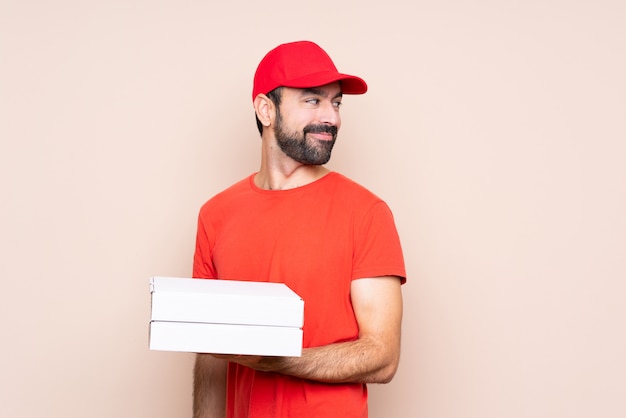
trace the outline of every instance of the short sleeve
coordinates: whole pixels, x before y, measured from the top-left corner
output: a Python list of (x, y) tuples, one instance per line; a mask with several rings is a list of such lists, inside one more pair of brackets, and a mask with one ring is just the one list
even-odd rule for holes
[(404, 284), (406, 280), (406, 274), (404, 260), (400, 241), (392, 213), (386, 203), (382, 201), (376, 201), (355, 223), (355, 247), (353, 257), (353, 270), (352, 279), (386, 276), (399, 276)]

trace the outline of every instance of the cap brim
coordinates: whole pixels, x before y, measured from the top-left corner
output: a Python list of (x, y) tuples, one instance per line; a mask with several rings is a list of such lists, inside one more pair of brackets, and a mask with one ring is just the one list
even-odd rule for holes
[(351, 75), (334, 72), (320, 72), (318, 73), (308, 74), (307, 76), (285, 81), (282, 85), (286, 87), (299, 88), (308, 88), (317, 87), (339, 81), (341, 83), (342, 93), (347, 94), (353, 94), (357, 95), (366, 93), (368, 88), (366, 82), (359, 77)]

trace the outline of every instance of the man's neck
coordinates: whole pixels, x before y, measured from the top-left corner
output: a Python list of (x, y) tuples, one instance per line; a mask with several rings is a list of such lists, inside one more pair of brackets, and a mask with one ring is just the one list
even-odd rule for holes
[(292, 167), (266, 167), (262, 166), (254, 179), (256, 186), (262, 189), (269, 190), (286, 190), (300, 187), (313, 182), (325, 176), (329, 171), (326, 167), (317, 165), (305, 165), (299, 164)]

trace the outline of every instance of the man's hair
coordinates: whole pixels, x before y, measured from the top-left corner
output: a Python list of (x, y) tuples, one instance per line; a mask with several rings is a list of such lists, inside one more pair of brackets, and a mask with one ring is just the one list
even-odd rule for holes
[[(273, 102), (277, 109), (277, 112), (281, 103), (282, 91), (282, 87), (278, 87), (268, 93), (267, 92), (267, 97)], [(263, 126), (259, 119), (258, 118), (255, 112), (255, 116), (258, 130), (260, 134), (261, 136), (263, 132)]]

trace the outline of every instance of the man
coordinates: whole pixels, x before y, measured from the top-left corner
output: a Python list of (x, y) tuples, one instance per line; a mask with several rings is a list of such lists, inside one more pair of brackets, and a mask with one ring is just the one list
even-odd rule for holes
[(405, 280), (405, 270), (399, 239), (390, 210), (384, 202), (361, 186), (323, 166), (329, 159), (341, 122), (339, 111), (343, 94), (364, 94), (368, 87), (361, 78), (339, 73), (327, 53), (312, 42), (304, 41), (280, 45), (268, 53), (260, 63), (255, 74), (252, 98), (262, 141), (260, 170), (210, 199), (200, 210), (194, 266), (194, 277), (239, 280), (283, 282), (303, 298), (305, 309), (302, 357), (274, 357), (198, 354), (194, 371), (194, 418), (294, 417), (298, 418), (367, 417), (367, 383), (388, 383), (395, 374), (399, 361), (402, 308), (401, 285)]

